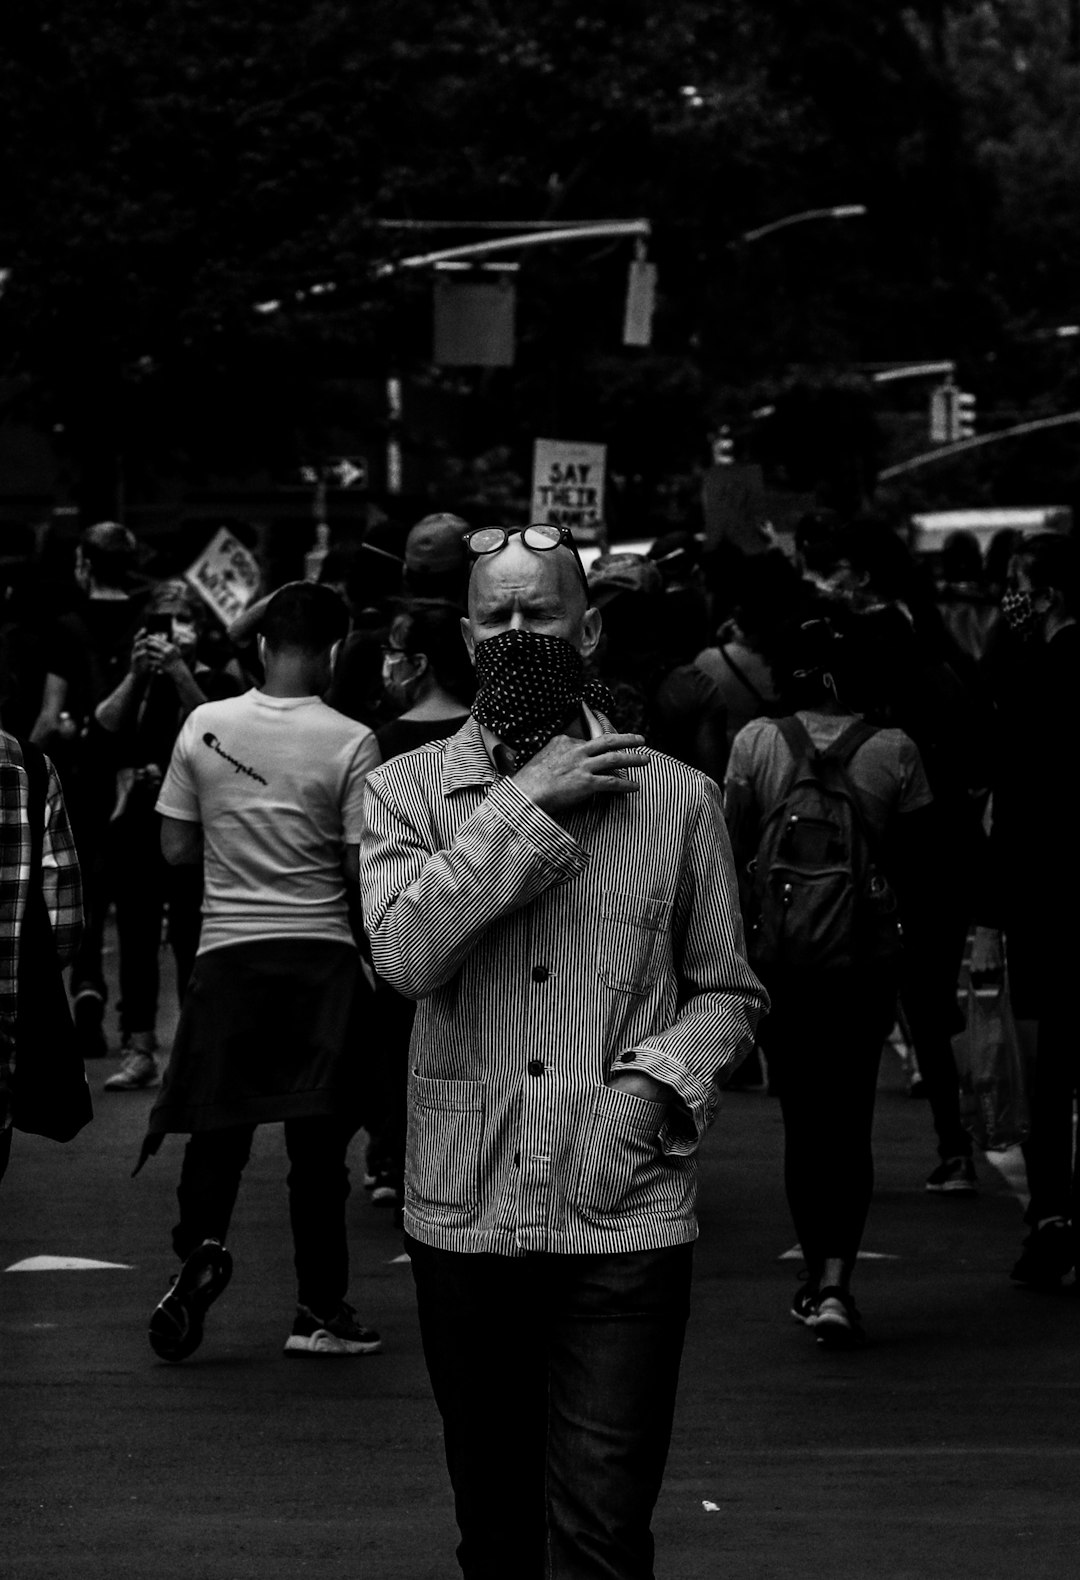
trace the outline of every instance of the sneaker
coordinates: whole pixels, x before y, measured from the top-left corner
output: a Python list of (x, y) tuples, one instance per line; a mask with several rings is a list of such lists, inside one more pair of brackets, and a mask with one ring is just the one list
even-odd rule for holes
[(382, 1347), (381, 1337), (377, 1332), (358, 1323), (354, 1308), (343, 1302), (336, 1314), (328, 1319), (320, 1318), (304, 1305), (298, 1305), (292, 1331), (283, 1348), (286, 1354), (355, 1355), (378, 1353)]
[(159, 1081), (158, 1068), (152, 1051), (148, 1048), (138, 1046), (134, 1038), (122, 1051), (123, 1059), (119, 1070), (105, 1081), (103, 1089), (108, 1091), (145, 1089), (157, 1085)]
[(865, 1343), (865, 1332), (861, 1323), (861, 1319), (850, 1293), (835, 1286), (830, 1286), (819, 1293), (812, 1325), (818, 1344), (829, 1348), (848, 1349), (857, 1347)]
[(970, 1157), (959, 1156), (944, 1160), (927, 1178), (925, 1188), (928, 1192), (958, 1194), (971, 1194), (977, 1191), (978, 1185), (973, 1162)]
[(1024, 1241), (1021, 1256), (1010, 1273), (1012, 1280), (1034, 1289), (1057, 1290), (1073, 1271), (1075, 1263), (1074, 1238), (1070, 1227), (1063, 1218), (1052, 1218), (1031, 1231)]
[(105, 1057), (109, 1051), (103, 1027), (105, 1007), (104, 998), (101, 992), (91, 987), (85, 987), (77, 990), (72, 1002), (72, 1011), (77, 1043), (83, 1060)]
[(816, 1320), (817, 1291), (810, 1284), (802, 1284), (797, 1290), (792, 1300), (790, 1311), (793, 1318), (807, 1326), (813, 1326)]
[(169, 1290), (152, 1313), (149, 1326), (149, 1341), (152, 1349), (163, 1361), (178, 1362), (184, 1360), (198, 1348), (203, 1336), (203, 1319), (210, 1306), (226, 1288), (232, 1273), (232, 1256), (219, 1240), (208, 1238), (186, 1259), (179, 1273), (172, 1281)]

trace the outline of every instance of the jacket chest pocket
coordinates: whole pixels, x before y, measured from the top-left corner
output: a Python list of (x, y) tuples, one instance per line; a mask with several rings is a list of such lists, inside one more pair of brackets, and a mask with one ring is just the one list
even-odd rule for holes
[(672, 903), (663, 899), (608, 890), (602, 897), (597, 945), (597, 966), (600, 980), (608, 987), (621, 992), (643, 995), (650, 991), (669, 952)]

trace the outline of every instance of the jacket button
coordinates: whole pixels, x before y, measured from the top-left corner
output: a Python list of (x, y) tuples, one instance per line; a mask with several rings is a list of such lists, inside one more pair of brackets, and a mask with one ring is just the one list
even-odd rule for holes
[(540, 1060), (535, 1059), (529, 1061), (527, 1067), (528, 1073), (532, 1076), (536, 1077), (541, 1076), (544, 1072), (544, 1063)]
[(538, 983), (547, 981), (551, 975), (549, 967), (541, 965), (537, 965), (532, 968), (532, 979)]

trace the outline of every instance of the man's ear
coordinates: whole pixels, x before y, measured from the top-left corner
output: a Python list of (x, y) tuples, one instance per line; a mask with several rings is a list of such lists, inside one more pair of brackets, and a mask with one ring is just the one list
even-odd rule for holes
[(261, 635), (257, 635), (256, 640), (256, 650), (259, 663), (265, 673), (267, 667), (266, 658), (267, 645), (265, 637)]
[(470, 622), (467, 616), (462, 616), (460, 620), (460, 627), (463, 639), (469, 654), (471, 660), (475, 663), (475, 641)]
[(598, 645), (602, 629), (602, 617), (599, 609), (591, 606), (586, 611), (582, 620), (582, 638), (580, 650), (582, 657), (586, 659), (592, 656)]

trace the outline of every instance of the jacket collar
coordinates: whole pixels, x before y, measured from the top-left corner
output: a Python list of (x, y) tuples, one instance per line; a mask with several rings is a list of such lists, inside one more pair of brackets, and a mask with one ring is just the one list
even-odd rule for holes
[[(442, 782), (444, 795), (467, 787), (492, 785), (498, 775), (492, 760), (483, 728), (471, 714), (459, 731), (448, 739), (443, 757)], [(583, 704), (583, 710), (590, 738), (613, 732), (609, 721)]]

